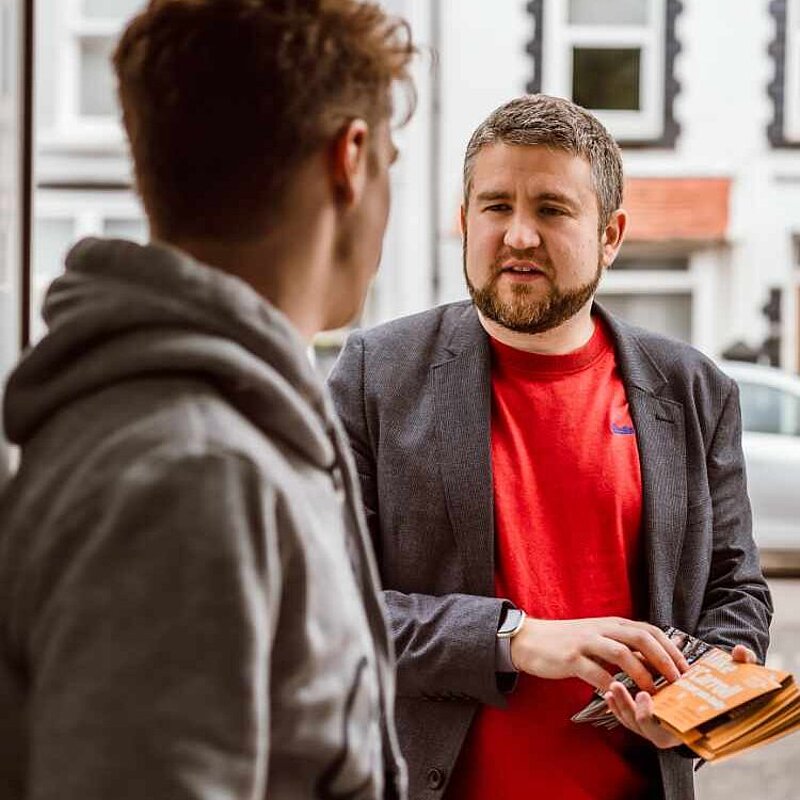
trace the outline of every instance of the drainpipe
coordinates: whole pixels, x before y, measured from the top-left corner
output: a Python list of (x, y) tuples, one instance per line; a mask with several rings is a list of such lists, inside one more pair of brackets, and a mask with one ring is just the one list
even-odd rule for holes
[(24, 0), (22, 23), (22, 51), (21, 64), (22, 72), (20, 84), (22, 90), (20, 123), (21, 131), (20, 156), (20, 271), (20, 348), (25, 349), (30, 342), (31, 312), (31, 263), (32, 241), (33, 185), (33, 148), (34, 144), (33, 121), (34, 87), (34, 0)]
[(430, 32), (433, 55), (431, 86), (430, 144), (431, 149), (430, 168), (430, 205), (433, 218), (431, 245), (431, 293), (433, 304), (437, 305), (441, 300), (441, 283), (440, 235), (441, 177), (440, 173), (441, 155), (441, 96), (442, 92), (441, 77), (442, 15), (441, 8), (442, 0), (434, 0), (431, 4)]

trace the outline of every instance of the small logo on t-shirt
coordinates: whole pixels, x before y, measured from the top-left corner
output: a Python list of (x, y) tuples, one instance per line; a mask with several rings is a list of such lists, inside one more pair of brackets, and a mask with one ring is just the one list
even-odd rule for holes
[(611, 430), (613, 434), (620, 435), (633, 435), (635, 432), (634, 428), (630, 425), (626, 425), (624, 424), (620, 425), (616, 423), (612, 422), (611, 425)]

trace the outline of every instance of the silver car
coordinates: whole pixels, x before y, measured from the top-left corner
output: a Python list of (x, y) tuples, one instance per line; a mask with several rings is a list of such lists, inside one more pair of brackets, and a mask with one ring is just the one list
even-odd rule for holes
[(800, 377), (771, 367), (735, 362), (721, 362), (720, 367), (739, 384), (743, 423), (743, 445), (747, 470), (749, 491), (753, 509), (753, 532), (760, 549), (763, 566), (769, 573), (800, 571)]

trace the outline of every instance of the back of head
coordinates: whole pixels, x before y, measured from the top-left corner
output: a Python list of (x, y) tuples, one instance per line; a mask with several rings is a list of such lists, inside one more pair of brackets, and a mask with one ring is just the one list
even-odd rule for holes
[(355, 0), (153, 0), (128, 24), (114, 57), (124, 122), (130, 141), (138, 187), (154, 233), (162, 239), (207, 238), (245, 240), (257, 237), (281, 207), (282, 196), (295, 168), (354, 117), (375, 124), (391, 114), (391, 88), (394, 81), (409, 83), (407, 68), (413, 49), (405, 22), (387, 16), (377, 4)]
[(614, 139), (596, 117), (571, 101), (561, 98), (538, 94), (522, 96), (504, 104), (491, 113), (478, 127), (472, 135), (467, 147), (464, 164), (464, 204), (468, 206), (475, 158), (482, 148), (496, 143), (525, 146), (544, 146), (564, 151), (583, 158), (590, 164), (593, 183), (598, 203), (600, 227), (607, 223), (612, 213), (622, 205), (623, 177), (621, 152)]

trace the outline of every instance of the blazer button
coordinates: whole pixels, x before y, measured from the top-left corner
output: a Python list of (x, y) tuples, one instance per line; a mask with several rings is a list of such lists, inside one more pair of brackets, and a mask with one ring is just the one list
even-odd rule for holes
[(445, 774), (443, 770), (434, 767), (429, 770), (427, 774), (427, 782), (428, 788), (435, 790), (441, 789), (444, 785), (445, 781)]

